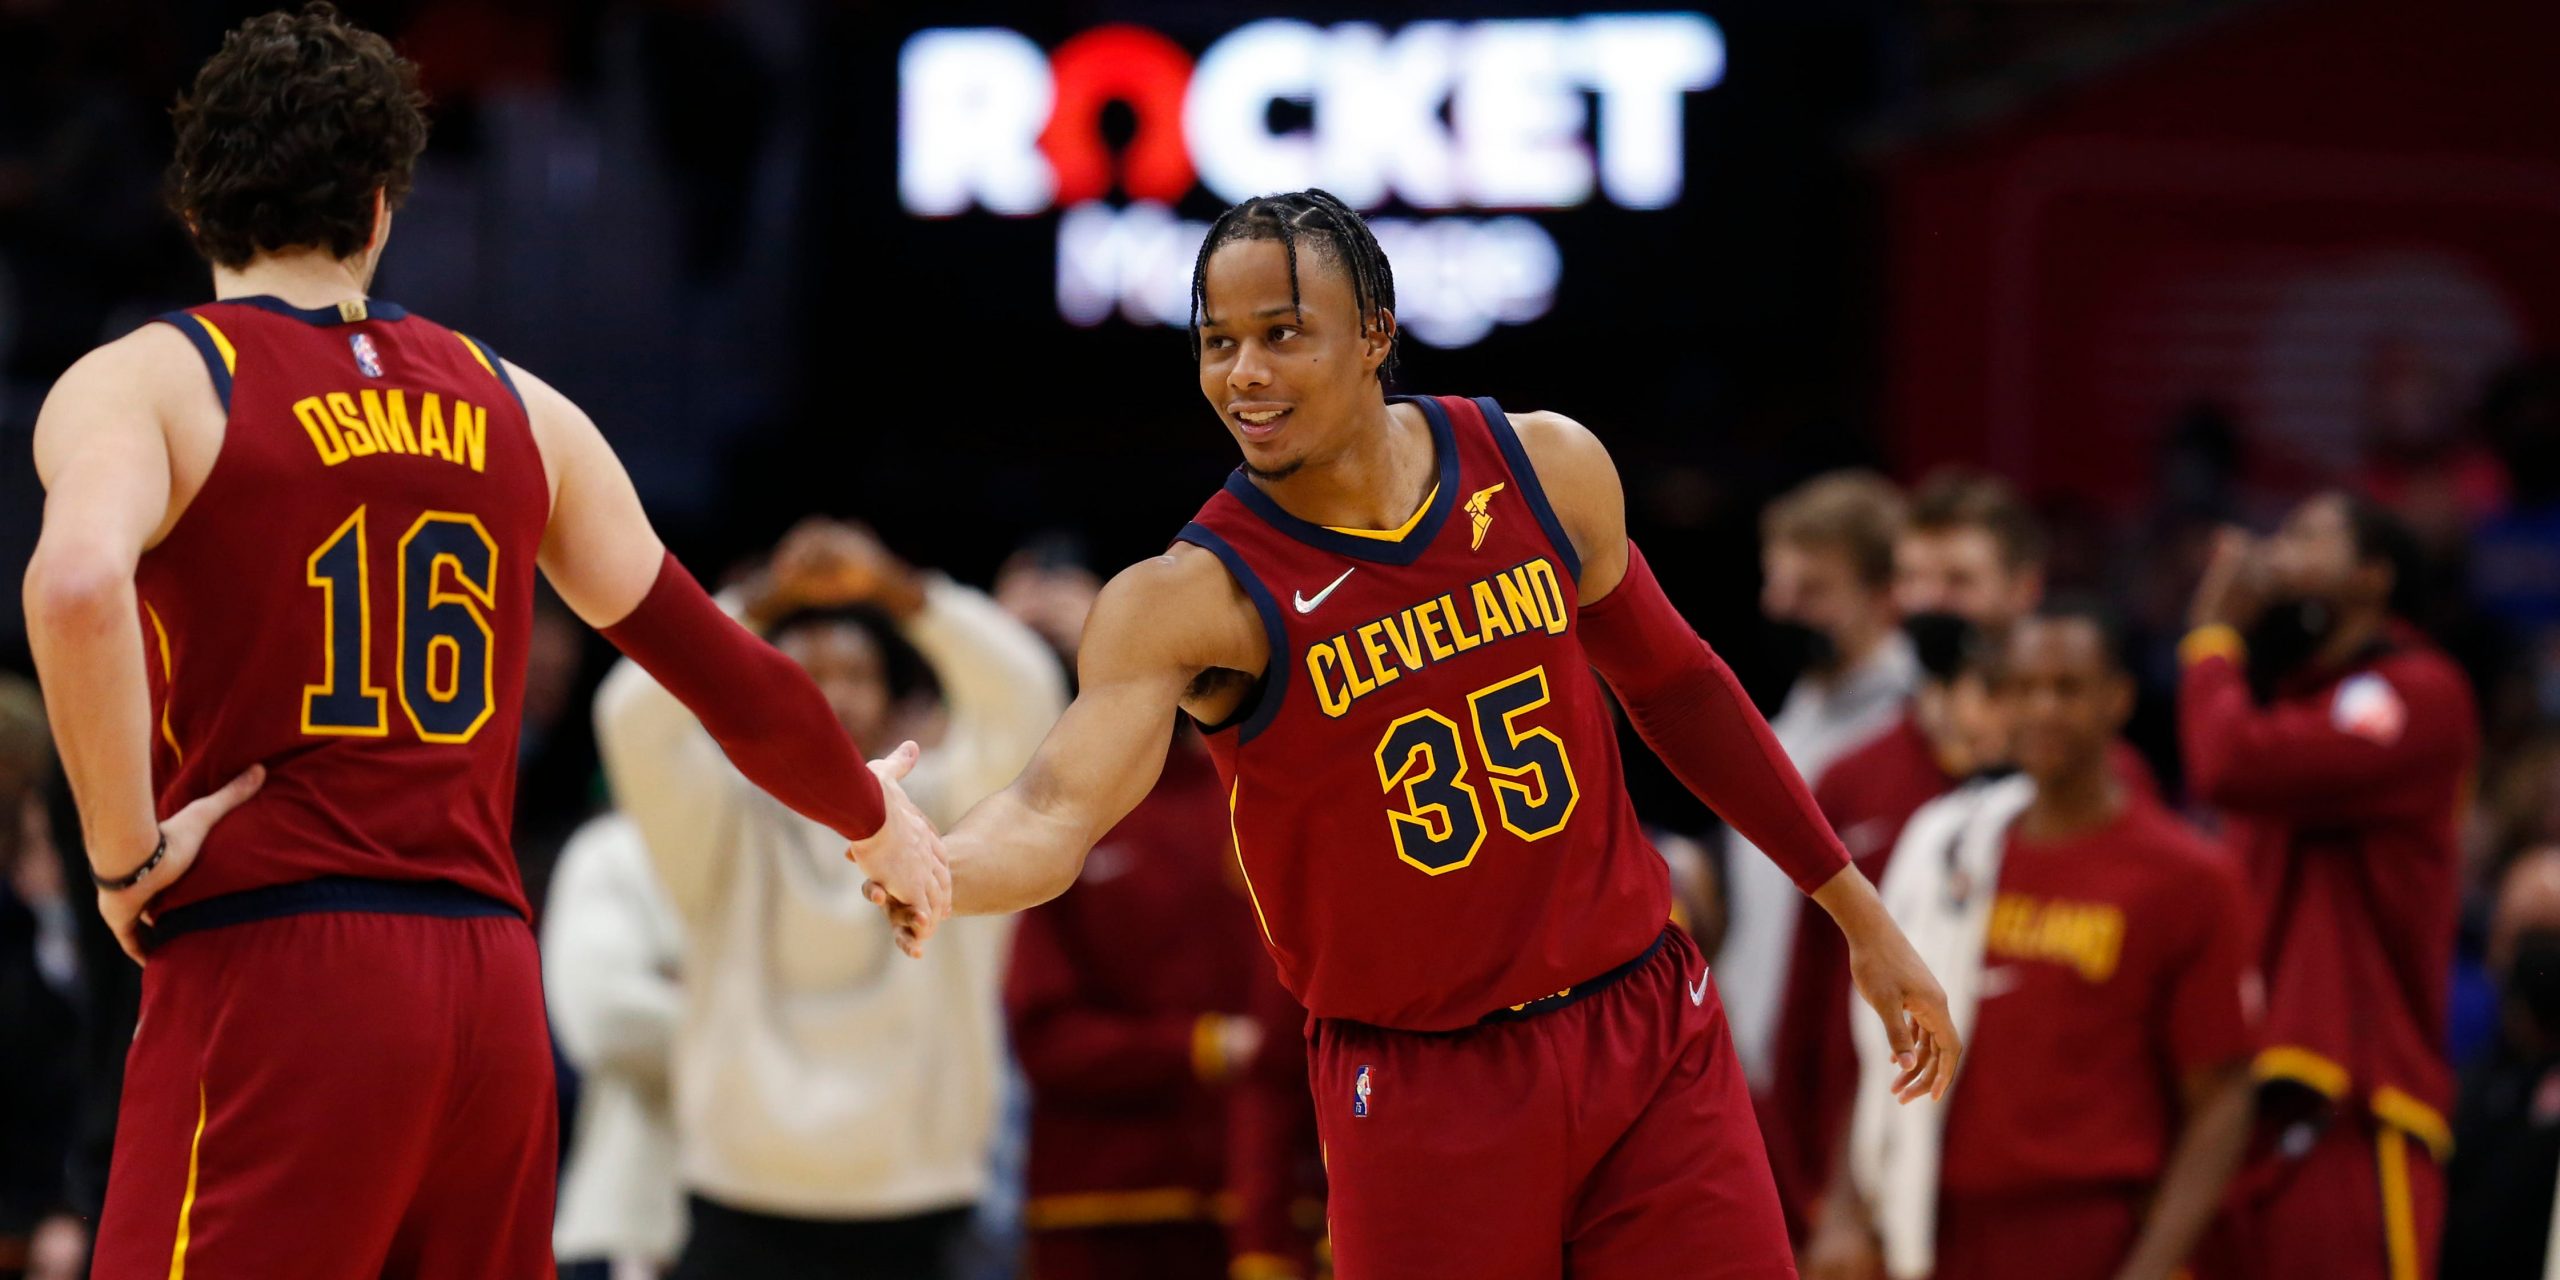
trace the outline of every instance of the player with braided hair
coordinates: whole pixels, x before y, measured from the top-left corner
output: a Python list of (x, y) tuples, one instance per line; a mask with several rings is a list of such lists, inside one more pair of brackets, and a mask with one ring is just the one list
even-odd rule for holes
[[(1216, 219), (1194, 269), (1192, 340), (1200, 389), (1243, 454), (1243, 464), (1165, 553), (1122, 572), (1096, 602), (1080, 651), (1081, 692), (1022, 776), (946, 836), (957, 912), (1019, 911), (1067, 888), (1096, 839), (1150, 791), (1164, 762), (1164, 720), (1180, 707), (1207, 731), (1259, 929), (1284, 982), (1310, 1011), (1309, 1071), (1329, 1166), (1334, 1255), (1341, 1276), (1519, 1280), (1793, 1276), (1777, 1198), (1706, 960), (1669, 921), (1671, 886), (1627, 799), (1599, 669), (1654, 751), (1831, 913), (1847, 937), (1853, 974), (1901, 1058), (1904, 1100), (1944, 1092), (1961, 1053), (1941, 991), (1846, 855), (1733, 675), (1674, 610), (1627, 536), (1617, 470), (1592, 432), (1555, 413), (1506, 414), (1493, 400), (1387, 394), (1397, 335), (1391, 266), (1358, 214), (1322, 190), (1246, 200)], [(903, 926), (931, 922), (877, 886), (870, 893)]]

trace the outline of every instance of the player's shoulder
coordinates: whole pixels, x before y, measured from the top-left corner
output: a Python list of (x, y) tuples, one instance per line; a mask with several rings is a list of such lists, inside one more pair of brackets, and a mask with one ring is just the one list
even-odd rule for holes
[(1598, 467), (1614, 477), (1614, 466), (1600, 438), (1587, 426), (1564, 414), (1550, 410), (1532, 410), (1505, 414), (1524, 451), (1539, 471), (1541, 481), (1550, 487)]
[(2129, 825), (2133, 838), (2117, 851), (2120, 863), (2147, 883), (2148, 895), (2164, 909), (2184, 914), (2205, 914), (2236, 903), (2242, 894), (2244, 881), (2233, 857), (2174, 811), (2154, 800), (2134, 800)]
[(108, 388), (127, 392), (201, 384), (206, 368), (191, 339), (177, 328), (175, 321), (145, 323), (128, 333), (92, 349), (71, 364), (55, 382), (55, 392)]
[(165, 431), (172, 422), (193, 421), (219, 422), (224, 403), (222, 394), (190, 339), (170, 324), (152, 322), (83, 354), (58, 377), (47, 394), (36, 424), (36, 450), (40, 468), (57, 449), (71, 446), (95, 424), (157, 422)]
[(1097, 638), (1118, 647), (1196, 656), (1202, 648), (1223, 651), (1228, 640), (1259, 635), (1259, 625), (1251, 598), (1215, 554), (1195, 545), (1179, 542), (1160, 554), (1135, 562), (1112, 577), (1097, 598), (1088, 627), (1088, 649)]

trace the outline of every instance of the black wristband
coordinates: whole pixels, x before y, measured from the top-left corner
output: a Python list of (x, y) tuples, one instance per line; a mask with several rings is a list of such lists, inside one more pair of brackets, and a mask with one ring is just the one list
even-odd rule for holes
[(163, 832), (153, 853), (142, 863), (127, 875), (112, 879), (99, 875), (93, 867), (91, 871), (92, 880), (99, 889), (111, 892), (118, 892), (138, 886), (163, 860), (167, 852), (167, 839)]

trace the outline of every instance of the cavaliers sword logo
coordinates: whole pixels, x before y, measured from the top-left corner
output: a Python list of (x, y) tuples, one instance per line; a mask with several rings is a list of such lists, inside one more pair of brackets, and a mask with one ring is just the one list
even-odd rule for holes
[(1465, 504), (1464, 509), (1472, 520), (1473, 528), (1471, 550), (1480, 549), (1493, 518), (1488, 506), (1491, 499), (1508, 486), (1503, 483), (1498, 483), (1474, 492)]

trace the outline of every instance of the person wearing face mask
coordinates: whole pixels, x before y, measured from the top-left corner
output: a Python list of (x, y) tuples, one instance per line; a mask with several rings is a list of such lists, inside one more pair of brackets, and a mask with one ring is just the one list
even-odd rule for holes
[[(2037, 519), (2014, 487), (1994, 475), (1961, 467), (1932, 472), (1913, 493), (1893, 554), (1893, 598), (1924, 675), (1895, 723), (1830, 766), (1815, 787), (1815, 796), (1855, 861), (1873, 879), (1881, 878), (1903, 825), (1919, 807), (2005, 758), (2006, 744), (1989, 703), (1988, 658), (2013, 626), (2037, 607), (2044, 595), (2046, 539)], [(1824, 931), (1799, 928), (1795, 932), (1761, 1120), (1790, 1220), (1800, 1239), (1830, 1178), (1855, 1081), (1856, 1066), (1847, 1026), (1837, 1015), (1850, 986), (1845, 951)], [(2109, 763), (2121, 782), (2143, 799), (2156, 798), (2157, 786), (2139, 754), (2119, 738), (2109, 747)]]
[[(1816, 787), (1832, 762), (1890, 726), (1918, 681), (1920, 672), (1910, 644), (1898, 628), (1892, 593), (1894, 545), (1903, 521), (1903, 500), (1891, 483), (1871, 471), (1839, 471), (1815, 477), (1774, 501), (1762, 515), (1763, 609), (1774, 641), (1799, 665), (1800, 674), (1769, 725), (1806, 784)], [(1729, 831), (1726, 849), (1728, 930), (1716, 964), (1736, 1049), (1755, 1094), (1765, 1091), (1771, 1078), (1771, 1050), (1797, 915), (1797, 894), (1785, 874), (1740, 836)]]
[(2306, 500), (2263, 542), (2235, 529), (2223, 532), (2193, 600), (2193, 628), (2180, 647), (2179, 734), (2190, 798), (2220, 814), (2224, 840), (2248, 877), (2268, 997), (2265, 1046), (2253, 1067), (2261, 1086), (2261, 1156), (2241, 1181), (2241, 1206), (2265, 1280), (2431, 1276), (2443, 1221), (2452, 1075), (2443, 1041), (2458, 908), (2459, 824), (2480, 749), (2473, 691), (2457, 666), (2406, 622), (2404, 604), (2416, 588), (2417, 542), (2403, 525), (2369, 500), (2331, 491)]
[(2455, 1127), (2455, 1154), (2448, 1171), (2448, 1210), (2441, 1274), (2475, 1280), (2544, 1280), (2560, 1262), (2560, 1250), (2551, 1247), (2555, 1186), (2560, 1183), (2560, 845), (2524, 852), (2505, 871), (2491, 924), (2490, 961), (2502, 984), (2501, 1028), (2493, 1050), (2464, 1076)]

